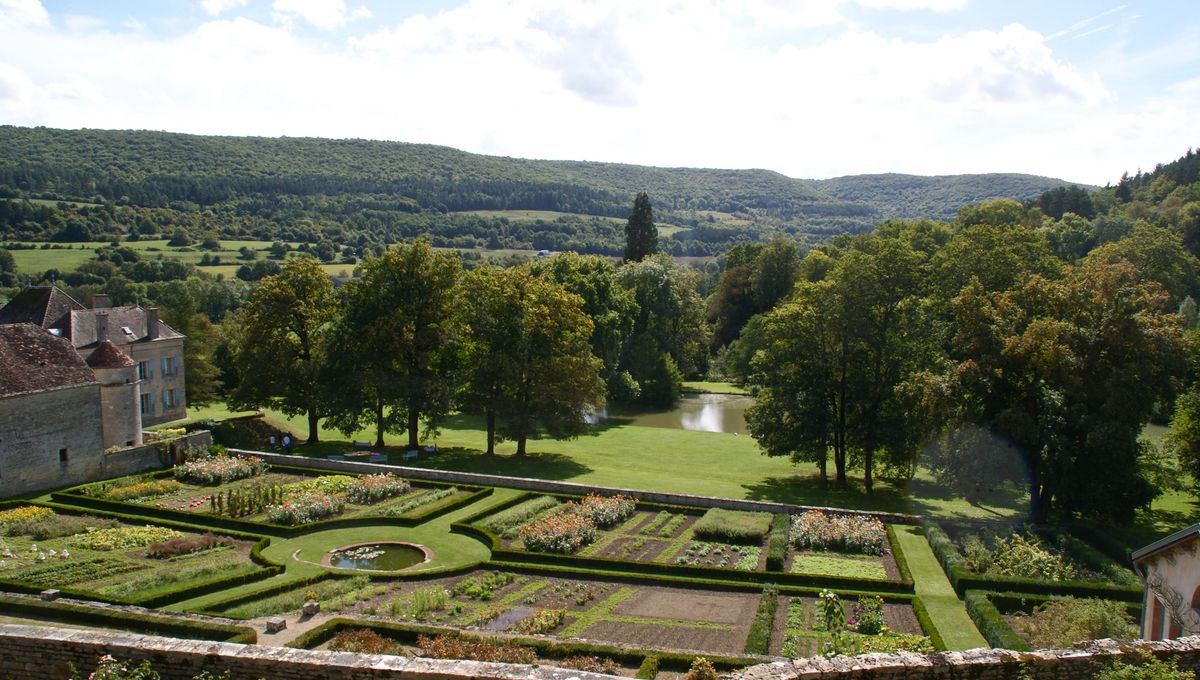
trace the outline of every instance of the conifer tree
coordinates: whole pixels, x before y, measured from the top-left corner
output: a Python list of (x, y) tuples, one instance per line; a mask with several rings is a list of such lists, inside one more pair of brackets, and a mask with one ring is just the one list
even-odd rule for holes
[(648, 195), (644, 192), (639, 192), (636, 197), (626, 227), (626, 245), (624, 255), (624, 262), (639, 262), (658, 251), (657, 230), (653, 220), (652, 208)]

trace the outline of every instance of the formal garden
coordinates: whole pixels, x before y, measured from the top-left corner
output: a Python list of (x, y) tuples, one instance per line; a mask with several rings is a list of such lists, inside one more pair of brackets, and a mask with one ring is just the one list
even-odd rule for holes
[[(648, 502), (599, 489), (579, 495), (404, 478), (382, 465), (343, 465), (336, 471), (270, 463), (215, 447), (172, 469), (120, 478), (0, 504), (0, 590), (34, 595), (52, 588), (72, 604), (7, 596), (5, 610), (14, 621), (68, 622), (205, 639), (251, 640), (309, 648), (539, 663), (649, 678), (689, 671), (700, 657), (716, 671), (736, 669), (772, 658), (898, 650), (931, 651), (984, 645), (1026, 650), (1104, 636), (1133, 637), (1142, 588), (1101, 537), (1085, 541), (1078, 533), (983, 522), (935, 522), (910, 516), (798, 507), (788, 513)], [(265, 641), (256, 631), (278, 616), (298, 627), (294, 635)], [(167, 612), (206, 615), (202, 620), (169, 619)], [(136, 605), (164, 613), (131, 613), (120, 605)], [(109, 609), (93, 610), (80, 602), (106, 603)]]

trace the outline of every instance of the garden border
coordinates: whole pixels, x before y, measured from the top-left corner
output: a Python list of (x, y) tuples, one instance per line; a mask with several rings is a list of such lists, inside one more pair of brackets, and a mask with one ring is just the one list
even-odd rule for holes
[(257, 633), (253, 628), (211, 621), (199, 621), (157, 613), (153, 614), (125, 611), (60, 601), (48, 602), (26, 596), (19, 596), (0, 593), (0, 602), (6, 614), (44, 616), (54, 623), (69, 623), (97, 624), (116, 627), (138, 633), (193, 640), (255, 644), (257, 640)]

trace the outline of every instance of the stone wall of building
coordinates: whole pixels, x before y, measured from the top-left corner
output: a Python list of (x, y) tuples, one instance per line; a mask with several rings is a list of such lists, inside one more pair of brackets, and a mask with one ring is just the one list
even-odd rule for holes
[[(123, 345), (122, 349), (138, 362), (146, 362), (150, 365), (149, 377), (141, 381), (140, 388), (141, 394), (151, 395), (154, 401), (154, 410), (152, 414), (143, 413), (142, 418), (144, 426), (149, 426), (186, 418), (185, 407), (185, 388), (183, 362), (184, 357), (183, 338), (162, 338), (154, 341), (141, 341)], [(172, 408), (164, 408), (162, 399), (164, 390), (175, 389), (178, 395), (177, 405)], [(177, 372), (171, 375), (162, 375), (162, 360), (169, 357), (175, 359)]]
[(100, 391), (102, 426), (105, 449), (123, 446), (137, 446), (142, 444), (142, 423), (139, 408), (139, 387), (136, 375), (136, 367), (123, 367), (119, 368), (95, 368), (94, 371), (101, 384)]
[(76, 484), (96, 479), (102, 470), (104, 451), (101, 427), (99, 385), (92, 384), (0, 398), (0, 498)]
[(581, 495), (591, 492), (623, 495), (645, 502), (707, 508), (718, 507), (737, 510), (793, 513), (810, 509), (841, 515), (869, 515), (889, 523), (918, 523), (920, 516), (900, 513), (873, 512), (797, 505), (758, 501), (597, 486), (539, 479), (470, 473), (404, 466), (333, 460), (237, 449), (229, 449), (232, 454), (257, 456), (272, 464), (300, 466), (332, 471), (374, 474), (389, 472), (408, 478), (469, 485), (497, 486), (550, 493)]
[(101, 478), (110, 478), (165, 468), (183, 460), (188, 449), (204, 449), (212, 444), (211, 432), (205, 430), (200, 430), (166, 442), (151, 443), (135, 447), (114, 450), (104, 454)]
[[(71, 663), (86, 676), (103, 654), (137, 663), (147, 659), (164, 680), (187, 680), (204, 670), (219, 674), (229, 669), (233, 679), (268, 678), (275, 680), (342, 680), (349, 678), (368, 680), (464, 680), (472, 678), (547, 680), (613, 680), (611, 676), (548, 667), (303, 650), (175, 639), (116, 632), (75, 630), (23, 625), (0, 625), (0, 677), (16, 680), (40, 680), (69, 677)], [(1110, 640), (1097, 641), (1079, 649), (1020, 653), (1006, 650), (974, 650), (966, 652), (872, 654), (855, 657), (814, 658), (761, 664), (732, 675), (733, 680), (947, 680), (970, 677), (975, 680), (1010, 680), (1020, 676), (1036, 680), (1087, 680), (1111, 660), (1131, 658), (1140, 651), (1176, 661), (1182, 670), (1200, 670), (1200, 636), (1159, 642), (1118, 643)]]

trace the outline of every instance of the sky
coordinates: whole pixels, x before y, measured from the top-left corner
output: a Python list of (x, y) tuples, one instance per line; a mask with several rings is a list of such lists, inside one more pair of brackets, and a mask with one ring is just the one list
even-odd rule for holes
[(802, 179), (885, 172), (932, 174), (1022, 172), (1099, 185), (1176, 158), (1200, 143), (1200, 1), (1090, 2), (1066, 0), (598, 0), (0, 0), (0, 124), (70, 128), (147, 129), (200, 134), (361, 138), (439, 144), (477, 153), (528, 158), (605, 161), (676, 167), (764, 168)]

